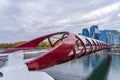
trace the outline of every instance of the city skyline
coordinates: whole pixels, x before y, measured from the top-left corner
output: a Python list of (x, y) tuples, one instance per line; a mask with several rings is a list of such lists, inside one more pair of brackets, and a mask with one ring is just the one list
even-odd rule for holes
[(92, 38), (105, 42), (112, 46), (120, 47), (120, 32), (117, 30), (112, 30), (106, 29), (102, 30), (98, 28), (100, 27), (97, 25), (93, 25), (93, 27), (92, 25), (88, 31), (88, 28), (83, 28), (82, 30), (82, 34), (78, 34), (80, 35)]
[(82, 1), (80, 0), (72, 1), (74, 0), (55, 0), (51, 1), (47, 0), (7, 0), (1, 0), (0, 3), (0, 43), (14, 42), (16, 41), (25, 40), (29, 40), (40, 36), (46, 34), (54, 32), (63, 31), (69, 31), (75, 33), (77, 33), (82, 32), (82, 28), (86, 28), (84, 27), (90, 28), (90, 26), (95, 25), (99, 25), (99, 28), (102, 29), (112, 29), (120, 31), (120, 1), (118, 0), (108, 0), (104, 1), (104, 0), (99, 1), (95, 0), (91, 1), (91, 2), (87, 0)]

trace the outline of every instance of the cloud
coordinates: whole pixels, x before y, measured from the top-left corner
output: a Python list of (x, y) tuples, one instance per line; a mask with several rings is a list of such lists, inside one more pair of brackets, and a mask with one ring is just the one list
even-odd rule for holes
[(0, 9), (4, 9), (2, 8), (9, 4), (9, 1), (7, 0), (3, 0), (5, 1), (0, 0)]
[(120, 13), (118, 13), (119, 18), (120, 17)]
[[(88, 27), (88, 28), (93, 25), (97, 24), (99, 25), (101, 29), (105, 29), (105, 27), (111, 29), (113, 28), (113, 25), (117, 27), (119, 26), (119, 21), (120, 21), (119, 17), (120, 9), (120, 4), (119, 0), (99, 0), (101, 1), (95, 0), (91, 1), (87, 0), (82, 0), (84, 1), (78, 0), (51, 0), (53, 1), (47, 0), (2, 0), (4, 1), (0, 1), (0, 12), (1, 10), (0, 17), (0, 36), (9, 36), (11, 37), (7, 40), (5, 42), (10, 41), (15, 41), (24, 39), (27, 40), (46, 34), (59, 31), (69, 31), (75, 33), (80, 33), (83, 27)], [(6, 38), (2, 37), (0, 37), (1, 38), (2, 38), (1, 42), (4, 42), (4, 39)], [(18, 36), (16, 40), (14, 36), (13, 35), (14, 33), (17, 37)]]

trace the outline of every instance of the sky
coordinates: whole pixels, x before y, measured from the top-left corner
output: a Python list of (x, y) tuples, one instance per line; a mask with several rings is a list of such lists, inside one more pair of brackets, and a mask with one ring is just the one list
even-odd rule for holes
[(105, 29), (112, 29), (120, 31), (120, 0), (0, 0), (0, 43), (6, 43), (19, 41), (24, 40), (30, 40), (39, 37), (39, 36), (55, 32), (62, 31), (67, 31), (71, 32), (76, 33), (76, 34), (81, 32), (83, 28), (89, 28), (93, 25), (98, 25), (100, 30)]

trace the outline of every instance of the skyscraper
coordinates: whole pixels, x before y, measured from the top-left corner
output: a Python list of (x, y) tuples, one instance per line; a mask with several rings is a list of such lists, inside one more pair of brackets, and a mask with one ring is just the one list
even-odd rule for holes
[(107, 43), (108, 43), (108, 35), (111, 30), (100, 30), (100, 33), (99, 40), (103, 41)]
[(84, 28), (82, 31), (82, 35), (88, 37), (89, 37), (89, 32), (87, 28)]
[(99, 40), (100, 32), (97, 25), (94, 25), (90, 27), (90, 37), (93, 38), (94, 38)]
[(103, 41), (111, 45), (112, 46), (120, 46), (120, 32), (115, 30), (102, 30), (100, 31), (101, 33), (99, 37), (99, 40)]
[(120, 46), (120, 32), (116, 30), (111, 30), (108, 35), (108, 43), (113, 46)]

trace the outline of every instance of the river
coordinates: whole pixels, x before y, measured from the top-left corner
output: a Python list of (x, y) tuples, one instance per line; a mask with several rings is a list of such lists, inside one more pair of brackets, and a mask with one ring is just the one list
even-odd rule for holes
[(120, 56), (100, 55), (92, 55), (94, 54), (86, 56), (85, 56), (75, 60), (62, 64), (58, 65), (55, 66), (44, 70), (45, 71), (57, 80), (120, 80)]
[[(120, 80), (120, 56), (116, 56), (112, 55), (113, 56), (107, 55), (98, 55), (90, 54), (92, 55), (85, 56), (78, 59), (67, 62), (62, 64), (56, 65), (52, 67), (48, 68), (42, 71), (48, 72), (47, 73), (57, 80)], [(110, 53), (112, 53), (111, 51)]]

